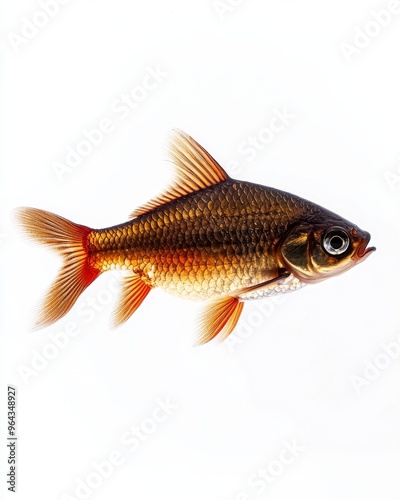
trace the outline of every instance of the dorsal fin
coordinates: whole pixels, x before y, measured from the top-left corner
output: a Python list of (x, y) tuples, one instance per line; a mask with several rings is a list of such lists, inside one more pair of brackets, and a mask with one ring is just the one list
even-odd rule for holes
[(228, 175), (210, 154), (190, 136), (181, 130), (173, 130), (169, 150), (169, 155), (175, 166), (175, 179), (171, 187), (156, 198), (136, 209), (130, 216), (132, 218), (136, 217), (173, 200), (228, 179)]

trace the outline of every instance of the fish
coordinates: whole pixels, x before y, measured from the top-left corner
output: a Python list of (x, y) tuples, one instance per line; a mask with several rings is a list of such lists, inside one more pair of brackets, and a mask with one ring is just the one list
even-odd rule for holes
[(182, 298), (207, 301), (199, 323), (197, 344), (203, 344), (217, 337), (222, 341), (229, 336), (239, 321), (245, 302), (291, 292), (341, 274), (367, 259), (377, 249), (368, 246), (370, 234), (338, 215), (310, 201), (278, 189), (231, 178), (213, 157), (195, 140), (183, 131), (173, 130), (169, 147), (169, 156), (175, 167), (175, 177), (169, 189), (132, 212), (128, 221), (111, 227), (95, 229), (71, 221), (53, 213), (36, 208), (22, 207), (16, 210), (18, 222), (28, 236), (58, 252), (63, 262), (58, 275), (48, 291), (36, 321), (36, 328), (42, 328), (56, 322), (68, 313), (83, 291), (102, 273), (112, 270), (123, 270), (121, 295), (113, 316), (113, 325), (117, 326), (127, 321), (153, 289), (157, 287)]

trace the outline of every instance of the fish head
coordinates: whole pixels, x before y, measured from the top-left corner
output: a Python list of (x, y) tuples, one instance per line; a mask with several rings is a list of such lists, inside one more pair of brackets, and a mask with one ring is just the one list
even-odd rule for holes
[(323, 221), (307, 221), (296, 224), (285, 238), (280, 247), (280, 255), (283, 267), (287, 268), (293, 275), (305, 283), (316, 283), (333, 276), (339, 275), (363, 261), (374, 251), (376, 247), (367, 247), (370, 240), (370, 234), (345, 220), (336, 216)]

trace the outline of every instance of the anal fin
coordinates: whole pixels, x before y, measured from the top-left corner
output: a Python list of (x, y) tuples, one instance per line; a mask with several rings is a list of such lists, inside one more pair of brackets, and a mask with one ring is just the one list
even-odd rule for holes
[(152, 287), (148, 285), (136, 274), (123, 277), (122, 291), (120, 301), (114, 313), (113, 320), (113, 325), (117, 326), (127, 321), (130, 317), (137, 309), (139, 307), (150, 291)]
[(203, 344), (211, 340), (219, 334), (221, 341), (228, 337), (235, 327), (238, 321), (242, 311), (244, 303), (235, 297), (226, 296), (212, 302), (203, 314), (201, 319), (199, 335), (197, 341), (197, 345)]

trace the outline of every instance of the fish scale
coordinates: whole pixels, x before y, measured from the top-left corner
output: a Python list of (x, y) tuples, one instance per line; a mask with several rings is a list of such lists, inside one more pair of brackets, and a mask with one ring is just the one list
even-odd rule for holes
[[(193, 299), (204, 299), (235, 292), (246, 286), (254, 285), (276, 275), (278, 264), (276, 258), (271, 252), (271, 247), (277, 242), (289, 223), (290, 199), (277, 193), (272, 189), (240, 181), (229, 181), (203, 190), (183, 200), (179, 199), (171, 202), (150, 213), (118, 226), (89, 233), (90, 264), (102, 271), (113, 269), (129, 270), (140, 274), (149, 285), (162, 287), (171, 292), (185, 295)], [(316, 207), (304, 206), (304, 210), (315, 211)], [(280, 213), (280, 219), (276, 219), (276, 213)]]

